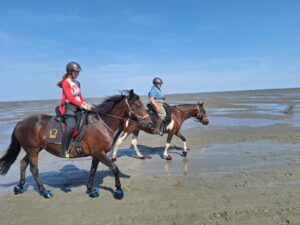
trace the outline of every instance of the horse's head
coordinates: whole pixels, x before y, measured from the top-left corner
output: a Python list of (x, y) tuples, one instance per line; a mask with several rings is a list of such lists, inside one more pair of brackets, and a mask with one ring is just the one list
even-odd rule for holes
[(113, 119), (116, 121), (124, 121), (129, 120), (137, 122), (138, 126), (145, 128), (152, 127), (152, 121), (138, 95), (133, 92), (133, 90), (128, 91), (126, 89), (121, 95), (117, 95), (106, 98), (100, 105), (95, 106), (95, 111), (98, 115), (102, 115), (108, 118)]
[(134, 93), (133, 89), (132, 89), (128, 92), (128, 96), (125, 99), (127, 105), (129, 110), (129, 118), (138, 122), (138, 125), (144, 128), (148, 128), (153, 126), (152, 121), (150, 117), (138, 95)]
[(206, 113), (206, 109), (205, 111), (203, 104), (204, 106), (204, 102), (198, 102), (197, 105), (197, 114), (195, 116), (196, 119), (204, 125), (208, 125), (209, 121), (207, 114)]

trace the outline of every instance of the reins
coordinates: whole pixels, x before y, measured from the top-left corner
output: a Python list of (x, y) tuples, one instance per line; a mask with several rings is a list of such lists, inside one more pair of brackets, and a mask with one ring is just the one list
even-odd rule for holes
[(129, 118), (126, 118), (122, 117), (107, 113), (99, 113), (95, 111), (92, 111), (96, 114), (97, 114), (98, 119), (102, 121), (109, 130), (113, 133), (114, 133), (108, 126), (105, 122), (105, 121), (102, 120), (100, 116), (102, 115), (103, 116), (107, 116), (117, 119), (125, 121), (129, 121), (134, 122), (137, 124), (139, 123), (138, 121), (131, 119), (131, 115), (133, 115), (137, 117), (138, 119), (142, 119), (142, 120), (148, 117), (150, 115), (148, 114), (142, 117), (138, 115), (134, 112), (132, 108), (129, 104), (127, 98), (125, 98), (125, 102), (129, 110)]
[(128, 120), (133, 122), (138, 123), (138, 122), (132, 119), (128, 118), (126, 118), (118, 116), (111, 114), (104, 114), (96, 113), (98, 117), (98, 118), (102, 120), (100, 116), (102, 115), (103, 116), (107, 116), (121, 120), (126, 121)]

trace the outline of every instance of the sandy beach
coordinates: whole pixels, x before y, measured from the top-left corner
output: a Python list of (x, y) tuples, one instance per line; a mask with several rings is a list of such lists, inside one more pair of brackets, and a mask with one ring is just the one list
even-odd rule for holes
[[(27, 191), (20, 195), (14, 195), (13, 190), (19, 179), (19, 162), (24, 152), (22, 152), (5, 177), (0, 177), (0, 202), (1, 206), (0, 225), (29, 225), (46, 224), (67, 225), (72, 224), (85, 225), (100, 224), (123, 225), (216, 225), (228, 224), (239, 225), (275, 225), (300, 224), (300, 89), (280, 89), (276, 90), (262, 90), (168, 95), (167, 98), (170, 104), (194, 103), (203, 100), (211, 124), (205, 126), (192, 120), (186, 121), (181, 130), (186, 137), (189, 150), (186, 158), (181, 155), (182, 141), (174, 136), (169, 152), (173, 158), (172, 162), (162, 159), (166, 138), (166, 134), (162, 137), (151, 135), (141, 132), (138, 142), (141, 151), (149, 157), (145, 160), (138, 160), (130, 144), (130, 137), (122, 144), (116, 163), (121, 171), (121, 180), (125, 195), (122, 200), (113, 199), (114, 179), (112, 174), (104, 165), (100, 164), (94, 182), (100, 189), (100, 197), (91, 199), (85, 192), (91, 162), (91, 158), (73, 159), (69, 160), (57, 158), (46, 152), (40, 153), (40, 176), (46, 187), (52, 191), (54, 195), (51, 199), (45, 199), (39, 194), (31, 173), (27, 170), (26, 186)], [(10, 141), (10, 134), (16, 122), (27, 115), (35, 113), (44, 113), (53, 114), (53, 110), (58, 101), (36, 101), (32, 102), (20, 102), (0, 103), (0, 156), (3, 155)], [(102, 99), (90, 99), (94, 103), (100, 103)], [(147, 103), (144, 96), (142, 102)]]

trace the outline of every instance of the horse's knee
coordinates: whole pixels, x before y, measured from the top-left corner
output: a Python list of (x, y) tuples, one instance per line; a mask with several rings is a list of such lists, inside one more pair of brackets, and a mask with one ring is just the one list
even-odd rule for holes
[(184, 137), (181, 133), (177, 133), (179, 134), (175, 134), (184, 142), (186, 142), (186, 140), (185, 135)]

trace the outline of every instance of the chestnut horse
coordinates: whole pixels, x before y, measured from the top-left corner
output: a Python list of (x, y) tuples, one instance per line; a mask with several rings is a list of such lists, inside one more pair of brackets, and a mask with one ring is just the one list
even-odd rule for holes
[[(114, 140), (114, 135), (127, 119), (136, 125), (145, 127), (150, 126), (152, 122), (138, 95), (131, 91), (125, 91), (120, 95), (116, 95), (108, 98), (101, 104), (95, 107), (94, 112), (90, 112), (86, 115), (93, 118), (94, 123), (88, 124), (85, 134), (79, 144), (83, 148), (84, 156), (92, 156), (92, 161), (89, 178), (87, 185), (87, 193), (92, 197), (99, 197), (99, 192), (98, 188), (93, 188), (94, 177), (96, 173), (97, 168), (100, 161), (111, 169), (115, 178), (115, 186), (114, 197), (120, 199), (124, 196), (119, 177), (119, 169), (109, 158), (106, 154), (112, 147)], [(36, 182), (41, 195), (45, 198), (49, 198), (53, 195), (50, 190), (46, 190), (39, 177), (38, 162), (38, 158), (39, 152), (43, 149), (56, 156), (60, 157), (60, 145), (47, 143), (44, 138), (47, 125), (52, 116), (43, 114), (38, 114), (27, 117), (17, 123), (12, 133), (10, 146), (5, 154), (0, 160), (0, 174), (5, 175), (18, 156), (22, 147), (26, 151), (26, 156), (21, 160), (20, 165), (21, 175), (19, 184), (14, 187), (15, 194), (19, 194), (24, 192), (26, 166), (30, 165), (30, 170)], [(71, 150), (72, 157), (79, 157), (74, 146)]]
[[(171, 141), (174, 135), (180, 138), (183, 142), (183, 156), (187, 156), (187, 150), (186, 139), (180, 131), (182, 125), (184, 121), (190, 118), (194, 118), (198, 121), (205, 125), (209, 123), (208, 117), (202, 103), (198, 102), (197, 104), (183, 104), (179, 105), (171, 106), (171, 122), (167, 125), (165, 133), (167, 133), (167, 141), (165, 149), (163, 154), (163, 158), (167, 160), (171, 160), (173, 158), (168, 154), (168, 150)], [(137, 146), (137, 140), (140, 129), (150, 134), (153, 134), (153, 128), (140, 128), (135, 124), (129, 121), (123, 128), (123, 132), (121, 136), (117, 140), (114, 146), (113, 155), (111, 159), (116, 162), (117, 156), (117, 151), (120, 145), (126, 138), (129, 134), (133, 134), (132, 140), (131, 142), (136, 152), (138, 158), (143, 159), (147, 158), (141, 154)]]

